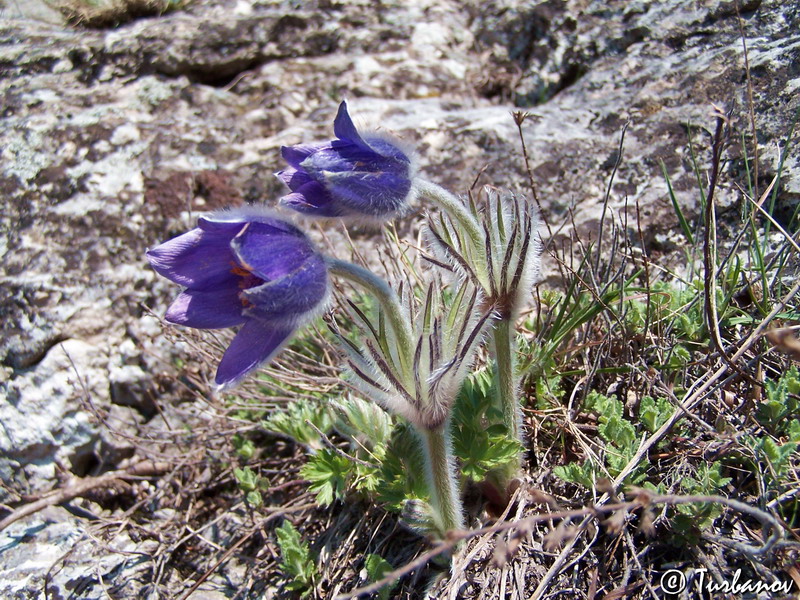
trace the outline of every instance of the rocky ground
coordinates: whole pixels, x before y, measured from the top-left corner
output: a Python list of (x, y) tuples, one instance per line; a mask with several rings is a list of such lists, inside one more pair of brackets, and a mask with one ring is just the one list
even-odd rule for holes
[[(662, 160), (686, 215), (697, 214), (698, 199), (689, 146), (690, 133), (700, 167), (707, 166), (715, 106), (728, 111), (737, 131), (752, 145), (746, 65), (750, 72), (761, 188), (771, 181), (797, 106), (800, 83), (800, 6), (779, 0), (740, 0), (719, 0), (647, 2), (570, 0), (476, 2), (391, 0), (338, 3), (255, 0), (197, 0), (183, 10), (101, 31), (67, 26), (51, 13), (33, 13), (7, 1), (0, 22), (0, 193), (0, 363), (0, 503), (16, 507), (78, 477), (94, 476), (135, 463), (144, 437), (165, 442), (169, 433), (208, 409), (175, 403), (214, 374), (204, 366), (188, 383), (177, 359), (186, 360), (186, 345), (164, 337), (157, 317), (175, 290), (147, 267), (143, 251), (191, 226), (197, 212), (243, 203), (273, 203), (283, 192), (271, 173), (281, 168), (279, 146), (328, 137), (338, 102), (347, 97), (357, 123), (393, 131), (416, 147), (425, 176), (463, 194), (474, 182), (530, 193), (513, 109), (532, 113), (521, 127), (542, 209), (557, 239), (576, 233), (587, 240), (597, 228), (612, 172), (609, 205), (634, 236), (636, 205), (642, 217), (645, 240), (654, 257), (675, 251), (676, 219), (661, 171)], [(0, 534), (0, 597), (36, 598), (46, 586), (59, 592), (49, 597), (105, 598), (102, 584), (131, 569), (152, 569), (153, 540), (136, 540), (127, 534), (94, 539), (81, 512), (52, 507), (14, 523)], [(745, 174), (740, 139), (732, 139), (725, 164), (727, 187), (717, 190), (719, 211), (736, 219)], [(800, 160), (794, 152), (785, 164), (776, 215), (780, 220), (800, 201)], [(114, 598), (162, 592), (121, 586)], [(206, 597), (224, 597), (236, 584), (235, 578)], [(164, 461), (176, 460), (176, 452), (163, 449)]]

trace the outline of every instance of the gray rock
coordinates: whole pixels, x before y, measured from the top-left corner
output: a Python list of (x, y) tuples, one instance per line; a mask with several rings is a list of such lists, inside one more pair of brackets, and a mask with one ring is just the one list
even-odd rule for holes
[(45, 22), (56, 25), (64, 25), (64, 20), (61, 14), (57, 11), (45, 0), (2, 0), (0, 3), (0, 17), (5, 18), (24, 19), (28, 19)]
[(0, 572), (4, 573), (0, 581), (0, 595), (4, 598), (22, 598), (45, 597), (45, 587), (49, 597), (76, 597), (98, 600), (108, 598), (108, 592), (114, 597), (135, 597), (144, 587), (138, 579), (152, 568), (152, 555), (159, 544), (152, 539), (136, 543), (124, 532), (107, 543), (99, 543), (95, 534), (90, 533), (85, 523), (73, 517), (60, 507), (47, 510), (32, 518), (13, 524), (0, 534)]

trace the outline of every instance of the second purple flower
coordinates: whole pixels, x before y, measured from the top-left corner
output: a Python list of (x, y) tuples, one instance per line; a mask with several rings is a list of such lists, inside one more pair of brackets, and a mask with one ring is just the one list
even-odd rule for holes
[(338, 139), (327, 142), (282, 147), (281, 152), (289, 167), (276, 174), (290, 189), (291, 193), (281, 199), (281, 203), (298, 212), (319, 217), (358, 217), (376, 219), (390, 218), (406, 207), (412, 190), (413, 168), (411, 159), (396, 140), (374, 134), (360, 134), (349, 115), (346, 103), (342, 101), (334, 122), (334, 133)]

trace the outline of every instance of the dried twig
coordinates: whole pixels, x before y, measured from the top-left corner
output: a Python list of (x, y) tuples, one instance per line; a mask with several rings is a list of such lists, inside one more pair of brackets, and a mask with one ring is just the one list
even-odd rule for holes
[[(337, 596), (334, 600), (344, 600), (361, 597), (375, 592), (390, 583), (425, 565), (434, 558), (450, 552), (464, 540), (513, 529), (530, 530), (535, 524), (555, 519), (566, 520), (583, 516), (585, 521), (595, 519), (605, 514), (623, 511), (629, 512), (652, 505), (672, 505), (696, 503), (714, 503), (723, 505), (758, 520), (770, 533), (764, 544), (760, 546), (752, 546), (731, 540), (726, 540), (727, 545), (735, 550), (752, 558), (764, 556), (772, 550), (781, 538), (783, 529), (780, 523), (773, 515), (740, 501), (716, 495), (650, 495), (646, 490), (637, 490), (638, 495), (631, 501), (608, 504), (596, 504), (590, 507), (539, 514), (509, 522), (499, 522), (481, 529), (449, 532), (448, 538), (414, 560), (403, 566), (390, 572), (381, 579), (371, 584)], [(530, 598), (537, 598), (536, 591)]]
[(95, 477), (76, 478), (70, 481), (63, 487), (46, 493), (39, 499), (20, 506), (0, 521), (0, 531), (17, 521), (51, 506), (55, 506), (84, 495), (93, 490), (127, 480), (161, 475), (170, 469), (170, 465), (165, 462), (157, 462), (146, 460), (137, 463), (127, 468), (114, 471)]

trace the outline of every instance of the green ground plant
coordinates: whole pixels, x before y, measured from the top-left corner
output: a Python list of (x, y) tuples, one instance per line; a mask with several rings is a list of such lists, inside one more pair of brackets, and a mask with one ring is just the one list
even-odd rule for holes
[(281, 557), (282, 568), (287, 578), (286, 589), (292, 592), (298, 593), (301, 598), (306, 598), (313, 592), (315, 579), (318, 575), (316, 562), (312, 559), (308, 544), (302, 540), (298, 531), (289, 521), (284, 521), (282, 525), (275, 530)]

